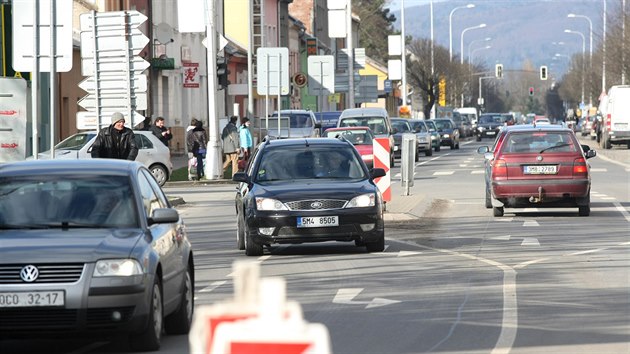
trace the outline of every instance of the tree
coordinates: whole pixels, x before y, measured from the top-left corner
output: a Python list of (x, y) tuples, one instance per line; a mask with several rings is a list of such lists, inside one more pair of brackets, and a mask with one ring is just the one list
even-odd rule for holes
[(386, 0), (352, 0), (352, 11), (360, 17), (359, 36), (359, 40), (360, 46), (366, 49), (366, 55), (381, 62), (386, 63), (388, 56), (388, 36), (394, 33), (393, 24), (396, 20), (396, 17), (383, 7), (390, 1)]

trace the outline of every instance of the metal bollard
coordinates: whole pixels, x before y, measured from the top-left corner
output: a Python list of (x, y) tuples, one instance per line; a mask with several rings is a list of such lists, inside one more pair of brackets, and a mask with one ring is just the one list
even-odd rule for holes
[(414, 185), (415, 159), (417, 151), (416, 142), (416, 134), (403, 134), (402, 138), (401, 165), (401, 181), (404, 188), (404, 195), (409, 195), (409, 188)]

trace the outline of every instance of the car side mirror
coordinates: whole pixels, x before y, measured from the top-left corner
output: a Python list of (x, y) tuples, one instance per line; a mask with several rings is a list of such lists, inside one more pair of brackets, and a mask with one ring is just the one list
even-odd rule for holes
[(370, 172), (372, 180), (373, 179), (386, 176), (386, 173), (384, 169), (382, 168), (373, 168)]
[(481, 146), (477, 149), (477, 153), (482, 154), (484, 154), (490, 151), (489, 147), (487, 146)]
[(243, 172), (236, 172), (232, 178), (233, 181), (237, 182), (241, 182), (248, 183), (249, 181), (249, 179), (247, 173)]
[(175, 223), (179, 221), (179, 214), (176, 209), (168, 208), (160, 208), (154, 210), (149, 220), (149, 225), (156, 224)]

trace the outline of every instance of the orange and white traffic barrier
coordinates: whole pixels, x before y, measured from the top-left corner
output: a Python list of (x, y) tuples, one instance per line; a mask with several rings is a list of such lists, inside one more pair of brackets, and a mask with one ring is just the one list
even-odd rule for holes
[(381, 193), (384, 201), (391, 201), (391, 188), (390, 165), (390, 143), (389, 138), (375, 138), (373, 141), (373, 152), (374, 162), (373, 164), (374, 168), (382, 168), (386, 171), (386, 176), (375, 179), (375, 182)]

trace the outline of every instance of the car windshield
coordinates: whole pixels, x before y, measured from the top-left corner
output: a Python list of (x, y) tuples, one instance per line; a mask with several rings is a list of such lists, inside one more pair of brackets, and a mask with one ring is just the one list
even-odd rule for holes
[(120, 176), (104, 176), (34, 175), (30, 176), (8, 177), (0, 178), (0, 230), (18, 228), (34, 229), (61, 228), (92, 228), (137, 227), (139, 223), (137, 213), (134, 205), (129, 177)]
[(497, 123), (503, 123), (504, 120), (502, 115), (483, 115), (479, 117), (479, 122), (480, 124)]
[(407, 121), (405, 121), (393, 120), (391, 123), (393, 128), (399, 133), (409, 132), (411, 130), (409, 125)]
[(80, 133), (71, 136), (56, 145), (54, 149), (63, 150), (79, 150), (93, 138), (96, 135), (92, 133)]
[(428, 132), (427, 127), (421, 122), (410, 122), (413, 130), (417, 132)]
[(292, 146), (272, 147), (265, 149), (260, 161), (256, 175), (256, 182), (263, 182), (311, 179), (331, 179), (344, 180), (363, 179), (367, 178), (360, 161), (355, 154), (352, 147), (326, 146)]
[[(305, 114), (295, 113), (288, 114), (286, 113), (281, 113), (280, 117), (281, 127), (286, 129), (288, 125), (289, 127), (294, 129), (309, 128), (313, 128), (313, 122), (310, 114), (304, 113)], [(268, 128), (278, 128), (278, 123), (277, 112), (276, 114), (268, 118)], [(266, 124), (264, 120), (262, 124)]]
[(563, 152), (574, 152), (578, 151), (576, 145), (568, 132), (546, 132), (542, 132), (528, 133), (526, 132), (510, 134), (503, 145), (503, 152), (508, 153), (524, 153)]
[(372, 136), (369, 131), (360, 129), (350, 129), (346, 130), (340, 130), (326, 131), (326, 137), (332, 138), (336, 138), (341, 136), (350, 142), (355, 145), (372, 145), (373, 141)]
[(438, 129), (439, 130), (443, 130), (452, 129), (453, 127), (451, 121), (445, 120), (437, 120), (434, 122)]
[(386, 134), (387, 130), (385, 120), (383, 117), (354, 117), (350, 118), (343, 118), (340, 123), (339, 127), (348, 127), (365, 126), (370, 128), (372, 132), (376, 135), (382, 134)]

